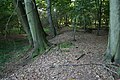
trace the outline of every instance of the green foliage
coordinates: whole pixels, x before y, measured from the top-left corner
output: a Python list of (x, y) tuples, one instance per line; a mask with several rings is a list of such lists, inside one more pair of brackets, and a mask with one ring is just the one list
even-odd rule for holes
[[(12, 0), (0, 0), (0, 34), (2, 34), (2, 35), (5, 34), (5, 29), (7, 29), (7, 32), (10, 32), (10, 30), (12, 30), (13, 27), (18, 27), (19, 24), (18, 24), (18, 19), (17, 19), (17, 16), (15, 15), (12, 16), (12, 17), (10, 18), (11, 15), (13, 14), (14, 11), (14, 8), (12, 3)], [(6, 27), (6, 25), (8, 26)], [(10, 20), (9, 19), (10, 19)]]
[[(101, 24), (103, 27), (108, 26), (109, 18), (109, 0), (77, 0), (73, 1), (69, 0), (51, 0), (52, 4), (52, 17), (54, 24), (58, 26), (58, 27), (60, 26), (69, 25), (69, 27), (72, 23), (72, 21), (75, 17), (80, 16), (77, 19), (76, 23), (75, 24), (81, 28), (83, 28), (85, 25), (88, 29), (89, 27), (92, 28), (97, 28), (99, 20), (99, 13), (100, 5), (100, 1), (102, 1), (102, 7), (101, 12), (102, 10), (101, 20)], [(36, 4), (39, 4), (39, 8), (43, 10), (41, 15), (40, 13), (40, 15), (43, 25), (47, 26), (49, 25), (45, 25), (49, 23), (46, 20), (45, 22), (46, 14), (47, 13), (43, 13), (48, 9), (46, 7), (47, 5), (45, 0), (37, 0), (38, 3)], [(67, 15), (67, 20), (66, 18)]]
[(45, 27), (44, 30), (46, 33), (49, 33), (50, 31), (48, 27)]
[(29, 46), (25, 46), (28, 45), (24, 43), (28, 43), (26, 41), (28, 40), (24, 39), (17, 39), (15, 40), (0, 40), (0, 45), (1, 43), (0, 48), (0, 64), (5, 64), (7, 62), (11, 62), (12, 58), (14, 60), (12, 61), (19, 59), (18, 57), (24, 54), (24, 51), (26, 51), (28, 47)]
[(70, 42), (64, 42), (60, 44), (60, 47), (63, 48), (69, 48), (74, 45)]

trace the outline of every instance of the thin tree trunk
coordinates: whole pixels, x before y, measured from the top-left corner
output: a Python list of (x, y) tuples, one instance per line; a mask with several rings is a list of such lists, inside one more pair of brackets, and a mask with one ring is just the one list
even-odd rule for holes
[(84, 25), (83, 23), (84, 27), (84, 31), (85, 33), (87, 29), (86, 25), (87, 27), (86, 22), (86, 18), (85, 14), (83, 18), (84, 22), (83, 21)]
[(53, 36), (56, 36), (57, 33), (53, 23), (51, 11), (51, 0), (46, 0), (47, 2), (47, 11), (48, 19), (51, 29), (51, 33), (52, 31)]
[(95, 0), (96, 9), (94, 10), (96, 10), (95, 15), (95, 28), (97, 28), (97, 11), (98, 13), (97, 4), (97, 0)]
[(98, 18), (99, 16), (98, 22), (99, 22), (97, 34), (99, 37), (100, 33), (101, 23), (101, 19), (102, 11), (101, 13), (102, 4), (102, 0), (98, 0), (99, 2), (99, 8), (98, 15), (99, 13)]
[(68, 17), (66, 13), (65, 18), (65, 26), (68, 26)]
[(73, 26), (73, 41), (76, 41), (76, 16), (73, 20), (73, 24), (72, 22)]
[(22, 1), (14, 0), (13, 1), (14, 5), (17, 11), (18, 17), (19, 17), (22, 24), (25, 32), (26, 32), (29, 42), (30, 45), (32, 45), (33, 41), (32, 42), (32, 37), (29, 27), (29, 25), (26, 14), (24, 7), (24, 4), (23, 6)]
[(58, 24), (57, 12), (58, 11), (54, 11), (54, 15), (55, 21), (54, 27), (55, 26), (57, 30), (59, 29)]

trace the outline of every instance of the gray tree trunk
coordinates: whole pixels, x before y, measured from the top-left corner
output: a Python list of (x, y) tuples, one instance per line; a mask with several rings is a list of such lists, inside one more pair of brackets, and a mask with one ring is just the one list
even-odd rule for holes
[(25, 32), (26, 32), (26, 33), (28, 37), (29, 43), (31, 46), (33, 42), (32, 41), (32, 36), (30, 31), (28, 22), (26, 14), (24, 7), (24, 4), (23, 6), (22, 1), (18, 0), (13, 0), (14, 5), (17, 11), (18, 17), (19, 17), (22, 24)]
[(102, 13), (101, 11), (102, 7), (102, 0), (98, 0), (99, 7), (98, 14), (98, 22), (99, 22), (97, 30), (97, 35), (100, 36), (101, 23), (101, 19)]
[[(57, 18), (57, 11), (54, 12), (54, 18), (56, 19), (54, 20), (54, 25), (56, 27), (56, 31), (59, 30), (59, 27), (58, 27), (58, 18)], [(56, 33), (57, 33), (57, 32)]]
[(113, 63), (115, 60), (115, 63), (119, 63), (120, 65), (120, 0), (110, 0), (110, 30), (109, 34), (108, 45), (107, 50), (106, 57), (112, 61)]
[(51, 29), (51, 33), (52, 31), (53, 36), (56, 36), (56, 32), (57, 33), (55, 28), (53, 24), (52, 16), (51, 11), (51, 0), (46, 0), (47, 4), (47, 11), (48, 19)]
[(30, 29), (31, 32), (34, 45), (34, 48), (39, 49), (41, 50), (39, 51), (42, 51), (46, 49), (47, 44), (47, 40), (45, 36), (41, 22), (39, 17), (36, 5), (35, 0), (24, 0), (25, 4), (25, 8), (28, 20), (30, 27), (29, 25)]

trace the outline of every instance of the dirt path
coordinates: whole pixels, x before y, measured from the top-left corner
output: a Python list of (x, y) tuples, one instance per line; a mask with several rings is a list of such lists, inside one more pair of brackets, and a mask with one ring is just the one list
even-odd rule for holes
[(77, 32), (77, 33), (76, 37), (77, 41), (72, 41), (72, 32), (70, 31), (71, 32), (66, 32), (58, 36), (51, 40), (49, 41), (56, 44), (61, 43), (68, 42), (72, 44), (72, 46), (68, 48), (56, 47), (50, 50), (47, 54), (40, 56), (34, 61), (31, 64), (27, 65), (19, 70), (18, 71), (7, 78), (1, 79), (4, 80), (113, 80), (113, 78), (110, 73), (110, 71), (106, 70), (106, 69), (103, 64), (102, 66), (103, 60), (103, 56), (106, 49), (107, 40), (107, 36), (97, 36), (93, 34), (90, 34), (81, 32)]

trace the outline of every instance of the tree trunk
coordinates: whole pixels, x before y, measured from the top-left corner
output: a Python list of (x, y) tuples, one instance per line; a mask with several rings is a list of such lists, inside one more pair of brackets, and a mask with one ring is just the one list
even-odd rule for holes
[(39, 17), (36, 5), (35, 0), (24, 0), (25, 4), (25, 8), (28, 20), (30, 29), (31, 32), (34, 45), (35, 50), (36, 49), (40, 49), (40, 51), (41, 51), (45, 50), (48, 42), (45, 36), (41, 22)]
[(95, 4), (96, 8), (95, 11), (96, 9), (95, 14), (95, 28), (97, 28), (97, 19), (98, 15), (97, 17), (98, 12), (97, 5), (97, 0), (95, 0)]
[(73, 41), (76, 41), (76, 17), (74, 17), (73, 20), (72, 25), (73, 23)]
[(120, 0), (110, 0), (110, 29), (108, 43), (106, 54), (106, 58), (111, 60), (113, 63), (115, 60), (115, 63), (119, 63), (120, 65)]
[(99, 37), (100, 33), (101, 23), (101, 19), (102, 11), (101, 13), (102, 4), (102, 0), (97, 0), (99, 1), (99, 5), (98, 18), (98, 23), (99, 21), (98, 28), (97, 34)]
[(47, 11), (48, 19), (51, 29), (51, 33), (52, 31), (53, 36), (56, 36), (56, 32), (57, 33), (55, 28), (53, 24), (52, 16), (51, 11), (51, 0), (47, 0)]
[(65, 26), (68, 26), (68, 17), (66, 13), (65, 18)]
[(54, 20), (55, 23), (54, 25), (56, 28), (57, 31), (59, 29), (58, 24), (57, 12), (58, 11), (54, 11), (54, 15), (55, 21)]
[(24, 4), (23, 6), (22, 1), (14, 0), (13, 1), (14, 5), (17, 11), (18, 17), (19, 17), (22, 24), (25, 32), (26, 32), (26, 33), (28, 37), (29, 43), (31, 46), (33, 42), (32, 41), (32, 36), (30, 31), (28, 22), (26, 14), (24, 7)]
[(86, 32), (87, 28), (86, 21), (86, 16), (84, 14), (83, 20), (84, 20), (83, 24), (84, 28), (84, 32)]

